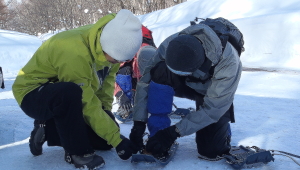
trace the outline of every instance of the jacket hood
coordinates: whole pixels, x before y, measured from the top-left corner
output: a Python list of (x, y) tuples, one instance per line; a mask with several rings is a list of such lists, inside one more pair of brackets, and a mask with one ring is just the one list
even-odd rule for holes
[(200, 24), (192, 25), (190, 26), (180, 32), (179, 35), (184, 34), (189, 34), (194, 36), (200, 40), (202, 44), (205, 51), (206, 57), (211, 60), (213, 65), (216, 65), (220, 60), (222, 53), (222, 46), (221, 42), (219, 38), (213, 30), (208, 26), (204, 24), (198, 23)]
[(115, 18), (116, 14), (115, 13), (104, 16), (100, 19), (94, 24), (93, 24), (88, 32), (87, 39), (92, 55), (98, 65), (103, 65), (103, 63), (107, 64), (109, 63), (106, 59), (103, 52), (100, 42), (100, 37), (103, 29), (106, 24), (110, 21)]

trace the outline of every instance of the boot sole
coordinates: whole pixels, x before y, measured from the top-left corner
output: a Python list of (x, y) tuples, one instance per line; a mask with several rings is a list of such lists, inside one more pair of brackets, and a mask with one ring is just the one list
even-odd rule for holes
[(40, 149), (36, 148), (33, 140), (35, 139), (32, 138), (32, 134), (29, 140), (29, 147), (31, 152), (34, 156), (38, 156), (42, 154), (42, 146)]
[(87, 170), (97, 170), (105, 165), (104, 161), (103, 163), (98, 166), (97, 166), (93, 168), (89, 168), (85, 165), (74, 164), (75, 167), (80, 169)]
[(73, 165), (77, 168), (81, 169), (85, 170), (83, 169), (90, 170), (96, 170), (104, 166), (105, 164), (105, 162), (104, 162), (101, 164), (93, 168), (89, 168), (85, 165), (82, 165), (74, 163), (73, 160), (70, 155), (66, 155), (65, 157), (65, 161), (70, 164), (75, 164)]

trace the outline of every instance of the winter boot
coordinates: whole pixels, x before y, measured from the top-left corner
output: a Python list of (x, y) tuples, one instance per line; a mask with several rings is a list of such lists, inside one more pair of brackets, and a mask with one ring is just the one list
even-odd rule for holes
[(29, 145), (31, 153), (35, 156), (38, 156), (42, 154), (42, 145), (44, 144), (45, 140), (45, 125), (44, 123), (40, 124), (41, 123), (37, 120), (35, 120), (34, 124), (34, 128), (31, 134), (29, 141)]
[(104, 166), (105, 164), (105, 162), (101, 156), (94, 154), (96, 153), (86, 154), (82, 156), (75, 155), (71, 155), (67, 152), (65, 150), (65, 157), (64, 157), (66, 162), (72, 164), (77, 168), (89, 170), (96, 170), (99, 168)]

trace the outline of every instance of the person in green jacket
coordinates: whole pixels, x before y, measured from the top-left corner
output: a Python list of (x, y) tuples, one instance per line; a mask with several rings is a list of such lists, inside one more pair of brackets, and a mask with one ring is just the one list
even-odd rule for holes
[(130, 158), (132, 154), (138, 151), (136, 147), (131, 141), (120, 134), (120, 129), (111, 112), (112, 107), (115, 76), (119, 68), (120, 63), (132, 59), (142, 43), (142, 26), (138, 18), (133, 15), (129, 10), (122, 9), (116, 14), (109, 14), (98, 20), (95, 24), (83, 26), (78, 28), (62, 32), (55, 35), (43, 43), (24, 67), (19, 72), (13, 85), (13, 93), (18, 103), (25, 114), (34, 119), (34, 127), (30, 137), (29, 144), (31, 153), (36, 156), (42, 154), (42, 145), (46, 140), (49, 146), (62, 146), (65, 151), (65, 160), (69, 163), (73, 163), (77, 169), (85, 167), (92, 169), (103, 166), (105, 163), (102, 157), (95, 154), (94, 150), (107, 150), (115, 147), (119, 157), (125, 160)]

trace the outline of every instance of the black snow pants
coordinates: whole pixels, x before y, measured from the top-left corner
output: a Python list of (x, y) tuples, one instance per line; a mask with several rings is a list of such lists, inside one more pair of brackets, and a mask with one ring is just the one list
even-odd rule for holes
[[(220, 118), (218, 122), (212, 124), (196, 132), (196, 140), (198, 152), (200, 155), (205, 156), (209, 158), (215, 158), (223, 154), (227, 154), (230, 149), (231, 131), (229, 121), (234, 121), (233, 105), (231, 105), (230, 109)], [(196, 111), (203, 104), (204, 100), (203, 101), (204, 95), (200, 94), (185, 84), (187, 76), (180, 76), (173, 73), (169, 70), (164, 62), (159, 62), (151, 71), (151, 77), (153, 82), (170, 86), (174, 89), (176, 98), (177, 97), (185, 98), (196, 101)]]
[[(82, 110), (82, 89), (74, 83), (70, 82), (61, 82), (57, 83), (47, 83), (37, 88), (26, 95), (22, 101), (21, 108), (27, 115), (35, 120), (35, 124), (45, 123), (45, 135), (49, 146), (62, 146), (66, 151), (72, 155), (81, 155), (94, 152), (94, 149), (99, 150), (107, 150), (112, 148), (112, 146), (107, 144), (107, 142), (96, 134), (84, 121)], [(109, 117), (110, 115), (114, 121), (114, 116), (108, 111)]]

